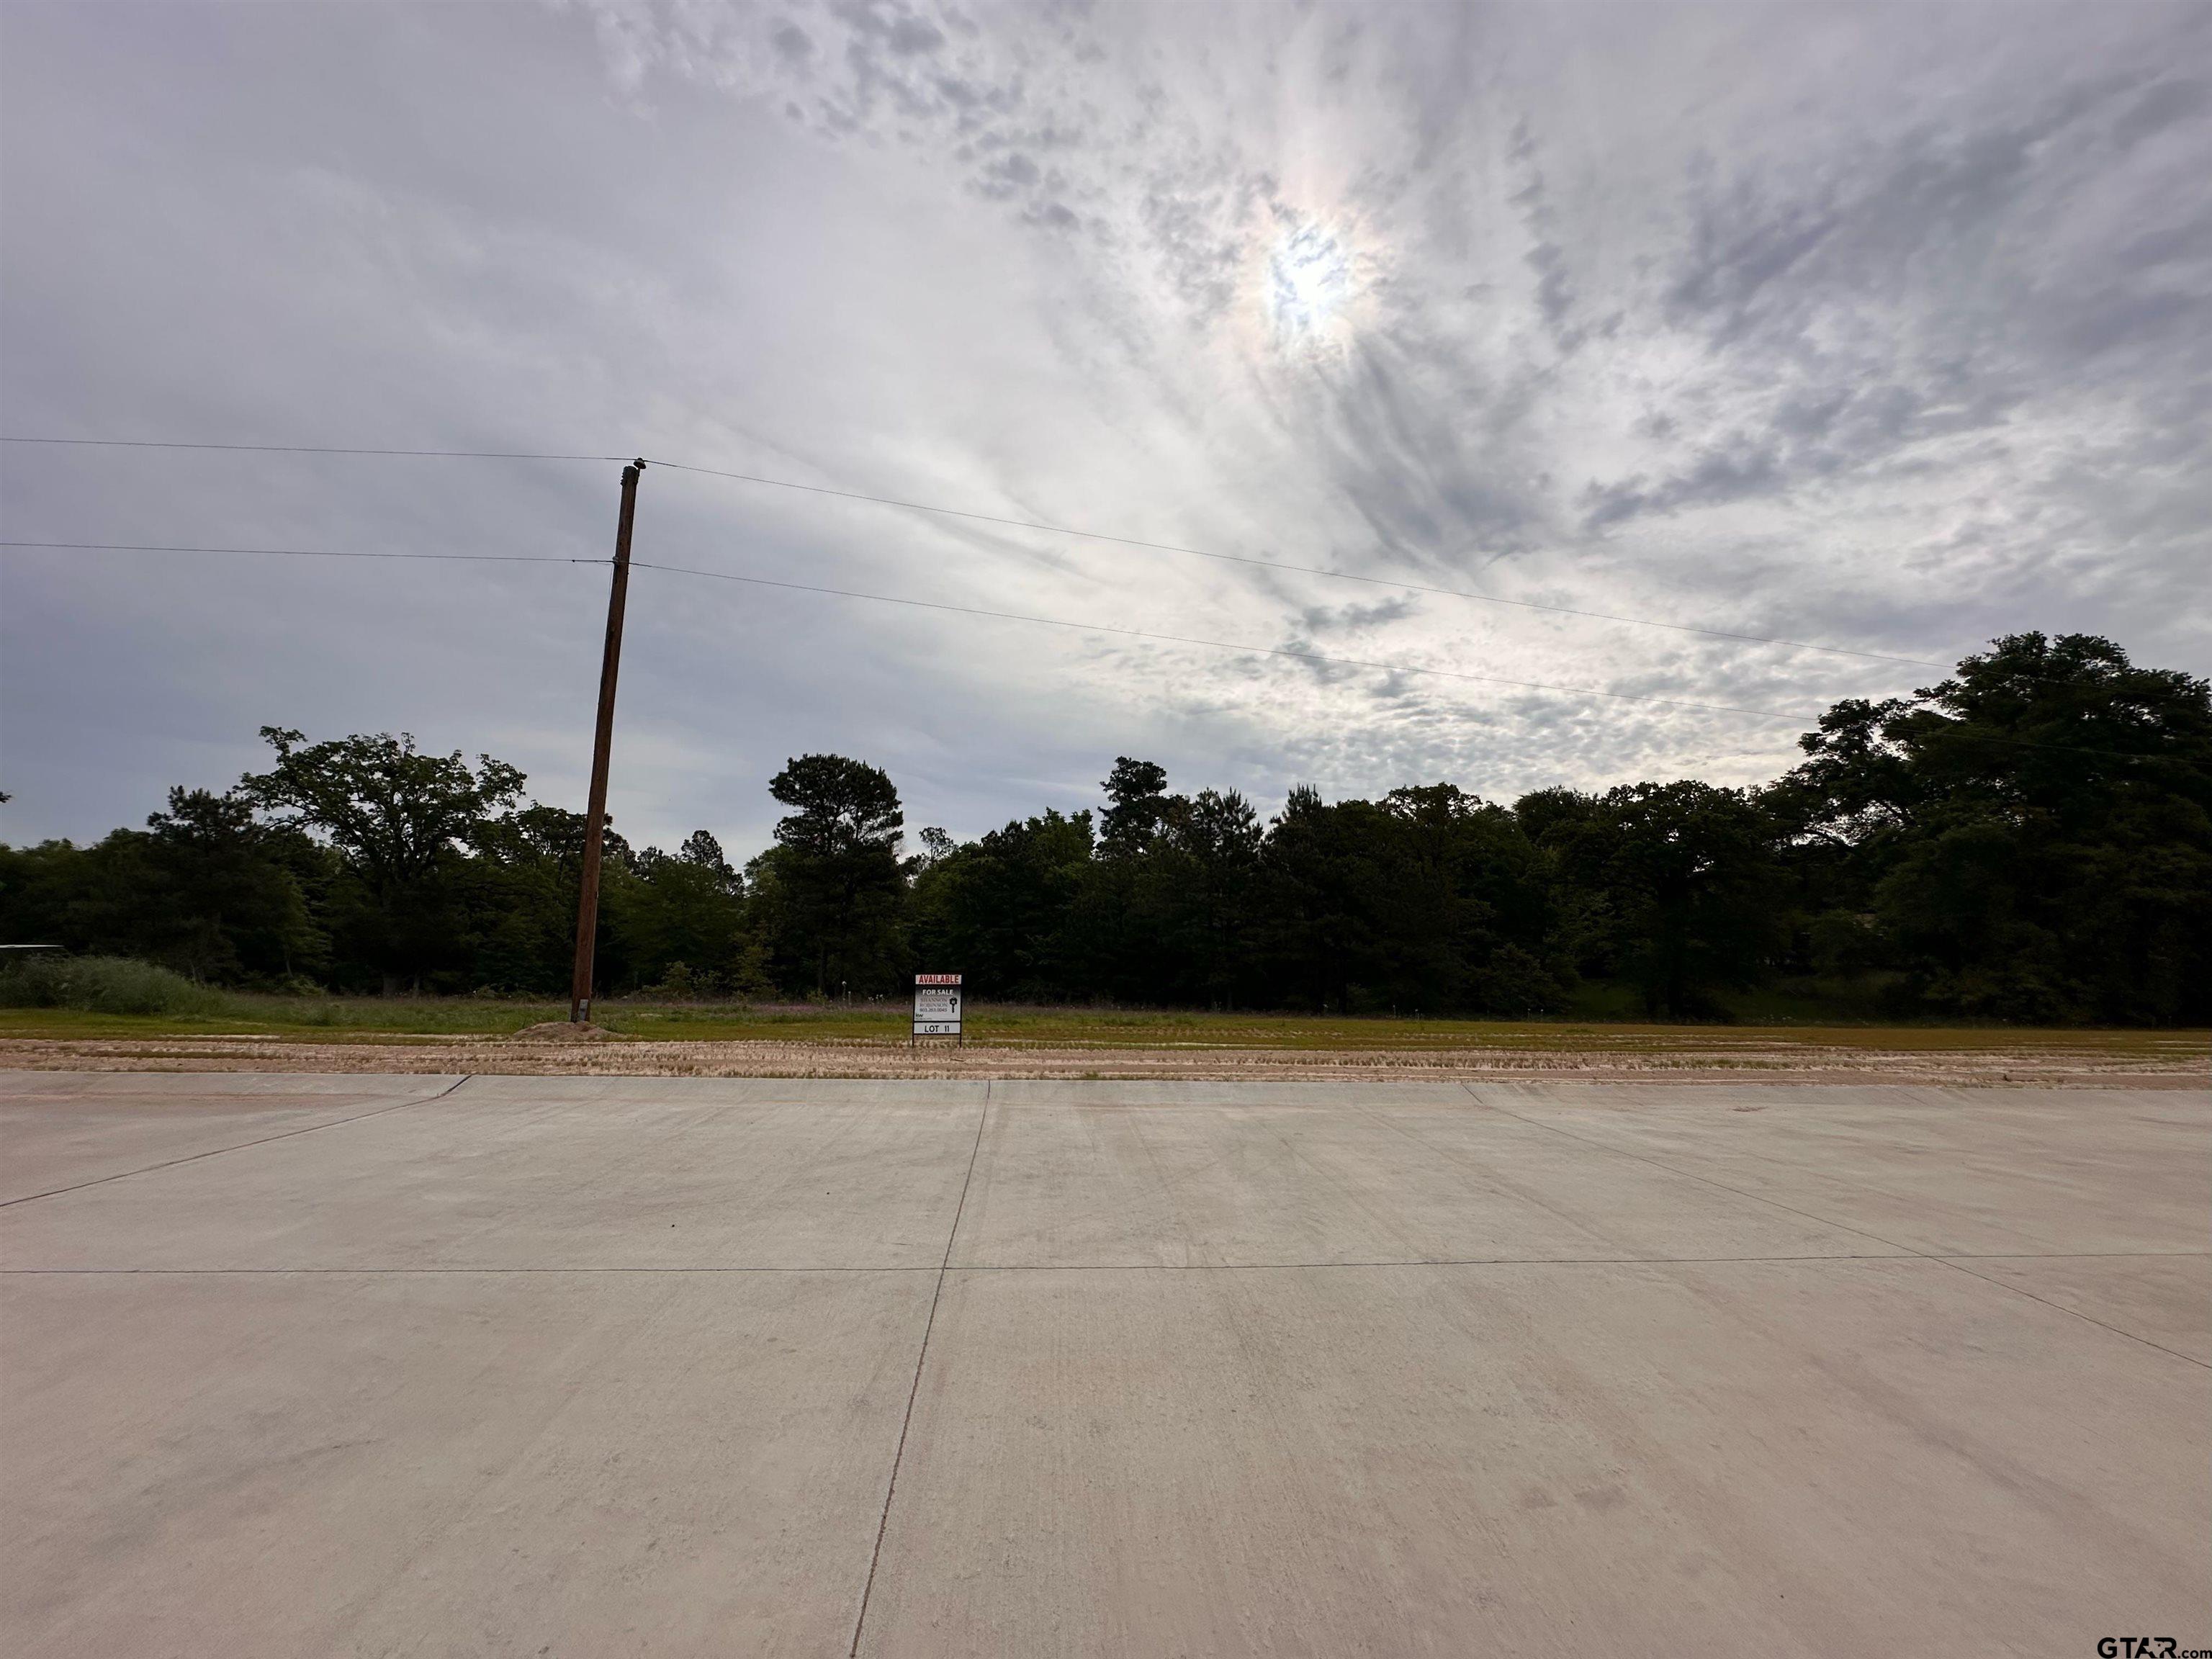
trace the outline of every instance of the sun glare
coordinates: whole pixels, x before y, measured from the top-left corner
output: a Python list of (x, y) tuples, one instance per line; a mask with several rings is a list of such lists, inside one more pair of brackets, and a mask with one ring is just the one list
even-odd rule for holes
[(1287, 341), (1310, 341), (1325, 334), (1353, 294), (1354, 281), (1352, 254), (1338, 234), (1322, 224), (1307, 222), (1284, 234), (1268, 256), (1267, 306), (1278, 335)]

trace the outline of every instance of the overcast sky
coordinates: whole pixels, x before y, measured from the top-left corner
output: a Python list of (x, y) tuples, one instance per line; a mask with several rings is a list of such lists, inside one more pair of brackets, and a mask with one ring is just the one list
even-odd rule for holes
[[(0, 21), (0, 410), (10, 434), (637, 455), (1411, 583), (1942, 663), (2002, 631), (2093, 630), (2153, 665), (2212, 671), (2207, 526), (2212, 522), (2212, 6), (1123, 7), (10, 4)], [(1086, 805), (1117, 753), (1159, 760), (1177, 787), (1237, 787), (1269, 812), (1302, 781), (1334, 798), (1444, 778), (1495, 799), (1553, 784), (1775, 775), (1818, 709), (1935, 681), (1932, 667), (1559, 615), (884, 507), (653, 467), (640, 492), (638, 559), (1140, 630), (1622, 694), (1618, 699), (1288, 660), (642, 571), (633, 580), (611, 802), (617, 829), (666, 845), (702, 825), (745, 854), (774, 822), (765, 782), (789, 755), (834, 750), (885, 766), (921, 824), (973, 836), (1020, 813)], [(140, 822), (173, 782), (222, 787), (258, 760), (258, 726), (394, 732), (520, 764), (540, 799), (580, 807), (605, 597), (605, 567), (0, 550), (0, 836), (16, 843)], [(607, 557), (620, 468), (613, 463), (233, 454), (3, 446), (8, 538)]]

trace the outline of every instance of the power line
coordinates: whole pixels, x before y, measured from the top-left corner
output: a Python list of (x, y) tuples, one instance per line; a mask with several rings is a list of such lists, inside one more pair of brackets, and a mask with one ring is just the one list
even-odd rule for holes
[(656, 459), (651, 464), (668, 469), (844, 499), (1280, 571), (1589, 619), (1602, 620), (1744, 642), (1767, 644), (1872, 660), (1942, 669), (1949, 664), (1771, 636), (1763, 636), (1525, 600), (1217, 551), (816, 485)]
[[(1201, 639), (1103, 624), (878, 594), (635, 560), (633, 568), (932, 611), (1194, 646), (1240, 653), (1283, 657), (1307, 662), (1450, 678), (1496, 684), (1802, 723), (1810, 717), (1527, 681), (1453, 671)], [(552, 556), (389, 552), (198, 545), (0, 540), (0, 548), (126, 551), (370, 559), (473, 561), (532, 563), (603, 564), (608, 561)]]
[(1528, 681), (1437, 668), (1334, 656), (1314, 653), (1204, 639), (1115, 626), (866, 592), (634, 560), (632, 567), (787, 590), (957, 614), (1186, 645), (1237, 653), (1285, 658), (1303, 662), (1448, 678), (1613, 700), (1654, 703), (1679, 708), (1731, 714), (1802, 725), (1817, 722), (1817, 716), (1759, 710)]
[[(1946, 669), (1947, 663), (1783, 638), (1676, 623), (1650, 617), (1603, 612), (1176, 544), (726, 470), (656, 459), (653, 465), (774, 488), (1283, 572), (1586, 619), (1601, 620), (1741, 642), (1757, 643), (1899, 665)], [(631, 458), (580, 453), (234, 444), (4, 435), (0, 443), (246, 453), (609, 462), (617, 464)]]
[(131, 441), (0, 434), (0, 443), (94, 447), (248, 453), (464, 459), (620, 462), (630, 458), (575, 453), (319, 446), (213, 443), (157, 441)]
[(224, 546), (0, 540), (0, 548), (264, 556), (300, 557), (584, 564), (605, 564), (608, 560), (553, 556), (321, 550)]
[[(1463, 672), (1210, 640), (1109, 625), (835, 588), (693, 568), (634, 561), (632, 567), (814, 594), (1190, 646), (1241, 654), (1269, 656), (1330, 665), (1497, 684), (1562, 694), (1638, 702), (1801, 724), (1817, 724), (1818, 717), (1489, 676)], [(199, 545), (0, 540), (0, 548), (370, 559), (602, 565), (608, 560), (556, 556), (368, 551)], [(2035, 750), (2138, 761), (2167, 758), (2153, 755), (2039, 742), (2007, 734), (1960, 729), (1951, 734), (1970, 740), (2002, 743)]]

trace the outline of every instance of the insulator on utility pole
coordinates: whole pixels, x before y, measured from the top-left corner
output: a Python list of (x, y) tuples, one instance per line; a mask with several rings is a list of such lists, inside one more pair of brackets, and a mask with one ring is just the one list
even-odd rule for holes
[(592, 991), (597, 918), (612, 726), (622, 641), (637, 483), (647, 463), (640, 458), (624, 467), (622, 476), (620, 505), (599, 693), (583, 850), (570, 1015), (571, 1023), (582, 1024), (589, 1021)]

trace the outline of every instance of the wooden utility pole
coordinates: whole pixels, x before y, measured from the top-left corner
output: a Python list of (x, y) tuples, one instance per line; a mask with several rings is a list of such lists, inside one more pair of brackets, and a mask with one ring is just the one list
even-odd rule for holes
[(641, 458), (623, 469), (620, 506), (599, 701), (582, 863), (570, 1013), (571, 1023), (584, 1024), (589, 1021), (592, 991), (597, 917), (612, 726), (622, 640), (637, 483), (646, 464)]

